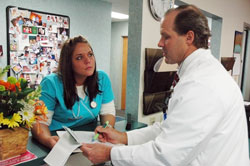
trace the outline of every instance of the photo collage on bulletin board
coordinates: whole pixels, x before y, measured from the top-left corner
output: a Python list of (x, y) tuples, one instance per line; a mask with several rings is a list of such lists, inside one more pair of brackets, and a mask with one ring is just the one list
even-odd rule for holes
[(11, 66), (11, 70), (10, 75), (17, 77), (17, 78), (22, 77), (28, 80), (31, 85), (39, 85), (43, 77), (57, 70), (61, 47), (62, 45), (69, 37), (70, 20), (68, 16), (42, 12), (33, 10), (9, 6), (7, 9), (7, 29), (8, 33), (7, 40), (7, 56), (8, 62)]

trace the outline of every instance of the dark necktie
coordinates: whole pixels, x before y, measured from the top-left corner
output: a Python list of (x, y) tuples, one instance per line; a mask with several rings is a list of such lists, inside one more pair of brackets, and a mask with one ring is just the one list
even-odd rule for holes
[(167, 119), (167, 115), (166, 111), (168, 107), (169, 100), (172, 94), (173, 90), (174, 86), (175, 87), (179, 80), (179, 77), (177, 73), (175, 73), (173, 82), (172, 83), (172, 87), (170, 91), (171, 91), (169, 95), (169, 96), (166, 97), (165, 102), (166, 108), (163, 109), (163, 117), (165, 121)]
[(174, 77), (174, 79), (172, 83), (173, 89), (175, 87), (179, 80), (179, 77), (177, 73), (176, 73)]

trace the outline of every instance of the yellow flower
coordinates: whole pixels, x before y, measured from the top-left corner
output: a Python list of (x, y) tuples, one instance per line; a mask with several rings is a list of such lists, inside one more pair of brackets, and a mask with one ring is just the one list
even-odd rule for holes
[(14, 113), (12, 117), (9, 121), (8, 127), (10, 128), (19, 127), (19, 123), (17, 122), (22, 122), (21, 117), (19, 114), (15, 113)]
[(4, 118), (2, 122), (3, 125), (8, 125), (10, 122), (11, 121), (7, 118)]
[(2, 124), (4, 119), (3, 114), (3, 112), (1, 112), (0, 115), (0, 127), (1, 125)]
[(30, 119), (25, 121), (27, 126), (29, 127), (27, 128), (31, 128), (33, 123), (35, 122), (35, 116), (34, 116)]
[(14, 121), (18, 122), (22, 122), (22, 120), (20, 119), (22, 119), (20, 115), (18, 113), (14, 113), (11, 120), (13, 119)]

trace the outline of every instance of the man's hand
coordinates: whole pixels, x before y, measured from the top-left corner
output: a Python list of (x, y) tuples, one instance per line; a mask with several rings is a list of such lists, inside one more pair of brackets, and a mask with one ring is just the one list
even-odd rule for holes
[(86, 144), (84, 142), (80, 148), (82, 151), (84, 156), (85, 156), (94, 164), (103, 163), (110, 160), (110, 155), (112, 147), (102, 144), (98, 143), (92, 144)]
[(115, 144), (127, 144), (127, 136), (126, 132), (122, 132), (118, 131), (113, 128), (103, 128), (102, 126), (98, 126), (95, 130), (96, 133), (99, 133), (99, 138), (98, 136), (99, 141), (104, 142), (109, 142)]

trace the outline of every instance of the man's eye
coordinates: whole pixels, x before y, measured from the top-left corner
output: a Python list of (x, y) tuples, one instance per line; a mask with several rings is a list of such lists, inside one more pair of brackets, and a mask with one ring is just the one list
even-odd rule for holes
[(169, 36), (164, 36), (164, 37), (166, 40), (170, 38)]
[(75, 59), (77, 60), (81, 60), (82, 58), (82, 56), (79, 56)]

